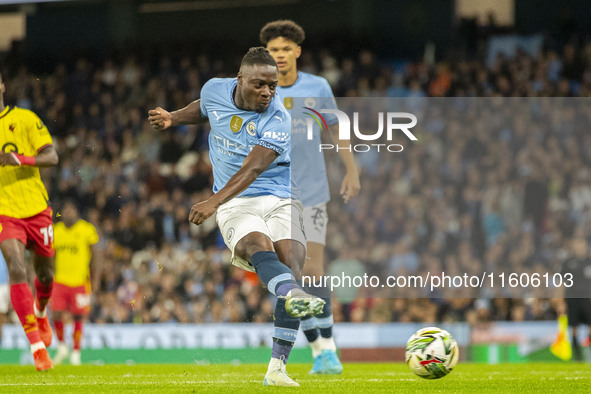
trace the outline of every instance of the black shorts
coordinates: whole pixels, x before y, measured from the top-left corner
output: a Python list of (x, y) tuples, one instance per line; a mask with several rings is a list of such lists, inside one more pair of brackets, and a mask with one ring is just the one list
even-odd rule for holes
[(582, 324), (587, 325), (591, 325), (591, 299), (587, 298), (566, 298), (566, 302), (568, 310), (567, 317), (568, 315), (568, 324), (571, 326), (576, 326)]

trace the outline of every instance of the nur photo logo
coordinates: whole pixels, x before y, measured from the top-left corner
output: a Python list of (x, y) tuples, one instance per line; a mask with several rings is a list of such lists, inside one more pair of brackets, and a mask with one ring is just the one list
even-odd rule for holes
[[(393, 139), (395, 133), (401, 132), (411, 141), (418, 141), (418, 138), (409, 130), (417, 125), (417, 118), (414, 114), (406, 112), (379, 112), (377, 122), (377, 131), (372, 133), (362, 132), (360, 128), (360, 119), (359, 112), (353, 112), (353, 123), (345, 112), (335, 109), (322, 109), (318, 111), (308, 107), (303, 107), (307, 110), (313, 112), (303, 112), (311, 118), (306, 120), (307, 134), (307, 140), (313, 140), (314, 121), (319, 127), (321, 132), (329, 130), (327, 122), (322, 114), (331, 114), (337, 117), (338, 125), (338, 138), (342, 141), (351, 141), (353, 134), (358, 140), (372, 142), (370, 143), (351, 144), (347, 146), (341, 146), (325, 143), (319, 144), (319, 151), (330, 150), (347, 150), (361, 153), (373, 150), (381, 151), (383, 149), (389, 152), (403, 152), (404, 146), (400, 144), (390, 143)], [(378, 143), (383, 139), (384, 133), (387, 143)]]

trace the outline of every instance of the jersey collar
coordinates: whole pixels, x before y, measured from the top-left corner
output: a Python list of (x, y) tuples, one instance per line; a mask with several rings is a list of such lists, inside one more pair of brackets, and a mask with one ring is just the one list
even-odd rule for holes
[(278, 86), (284, 89), (287, 89), (292, 87), (296, 85), (300, 80), (300, 76), (301, 78), (300, 70), (299, 72), (298, 70), (296, 79), (293, 84), (289, 85), (282, 86)]
[(5, 115), (9, 113), (12, 109), (10, 106), (6, 106), (2, 112), (0, 112), (0, 118), (4, 117)]
[(237, 88), (237, 82), (238, 84), (237, 78), (235, 78), (231, 85), (230, 90), (230, 99), (235, 108), (239, 109), (236, 104), (234, 98), (234, 94)]

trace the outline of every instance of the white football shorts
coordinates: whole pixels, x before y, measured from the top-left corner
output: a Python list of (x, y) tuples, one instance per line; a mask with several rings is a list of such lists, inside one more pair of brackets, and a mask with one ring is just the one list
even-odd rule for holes
[(249, 271), (254, 272), (254, 268), (245, 260), (235, 255), (235, 246), (246, 235), (253, 232), (259, 232), (264, 234), (273, 242), (285, 239), (291, 239), (297, 241), (306, 247), (306, 240), (303, 230), (303, 207), (299, 200), (287, 198), (281, 198), (270, 195), (251, 197), (237, 197), (220, 206), (217, 211), (216, 220), (224, 239), (225, 243), (232, 252), (232, 264)]
[(326, 245), (327, 223), (328, 225), (327, 207), (327, 203), (321, 203), (314, 206), (308, 207), (304, 207), (303, 211), (304, 217), (304, 229), (307, 241), (316, 243)]

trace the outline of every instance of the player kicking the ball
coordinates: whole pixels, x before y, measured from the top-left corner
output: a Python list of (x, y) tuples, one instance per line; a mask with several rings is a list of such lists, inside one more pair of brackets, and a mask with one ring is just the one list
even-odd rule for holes
[[(328, 220), (326, 205), (330, 197), (323, 153), (317, 148), (321, 142), (320, 128), (314, 125), (313, 141), (309, 144), (306, 138), (306, 128), (292, 130), (292, 151), (293, 175), (295, 183), (301, 187), (301, 198), (304, 208), (304, 228), (307, 240), (308, 261), (304, 267), (304, 275), (311, 277), (320, 277), (324, 275), (324, 250)], [(301, 53), (300, 43), (305, 39), (304, 30), (295, 22), (288, 20), (278, 20), (267, 24), (260, 30), (260, 41), (266, 46), (278, 65), (279, 75), (277, 92), (284, 102), (287, 109), (292, 109), (294, 97), (307, 98), (306, 105), (317, 110), (324, 108), (336, 108), (333, 94), (329, 84), (324, 78), (297, 70), (297, 60)], [(343, 367), (337, 355), (332, 333), (333, 323), (330, 294), (325, 297), (326, 304), (321, 315), (302, 318), (301, 326), (311, 347), (314, 359), (313, 369), (309, 373), (318, 374), (341, 374)], [(357, 195), (360, 189), (359, 173), (351, 152), (344, 149), (338, 150), (346, 166), (346, 173), (341, 186), (341, 193), (345, 202)], [(338, 141), (338, 129), (336, 118), (326, 117), (333, 140)]]
[[(0, 145), (2, 149), (0, 154), (0, 248), (7, 264), (9, 275), (11, 302), (30, 343), (36, 367), (39, 371), (51, 369), (53, 365), (46, 349), (52, 342), (52, 331), (48, 321), (46, 307), (51, 295), (53, 284), (54, 258), (52, 213), (48, 203), (48, 195), (40, 176), (39, 168), (58, 164), (58, 156), (52, 144), (52, 139), (47, 128), (41, 120), (31, 111), (4, 105), (3, 96), (5, 88), (0, 74)], [(34, 297), (29, 287), (25, 262), (25, 248), (32, 249), (34, 253), (33, 268), (36, 275), (35, 282), (36, 296)]]
[[(302, 213), (301, 203), (292, 197), (291, 171), (290, 167), (291, 117), (275, 93), (278, 81), (277, 65), (264, 47), (250, 49), (243, 58), (237, 78), (213, 78), (203, 86), (200, 98), (183, 109), (169, 113), (160, 107), (149, 111), (149, 120), (154, 128), (163, 129), (182, 124), (194, 124), (209, 120), (211, 128), (209, 136), (209, 152), (214, 178), (213, 197), (192, 206), (189, 220), (199, 226), (217, 211), (216, 219), (226, 244), (232, 252), (232, 263), (244, 269), (256, 272), (270, 292), (278, 296), (275, 312), (272, 356), (264, 381), (264, 385), (287, 386), (300, 386), (287, 375), (285, 366), (296, 338), (300, 323), (299, 318), (323, 312), (324, 300), (304, 293), (295, 280), (294, 274), (299, 278), (305, 259), (305, 238), (301, 227)], [(292, 221), (293, 212), (299, 217)]]

